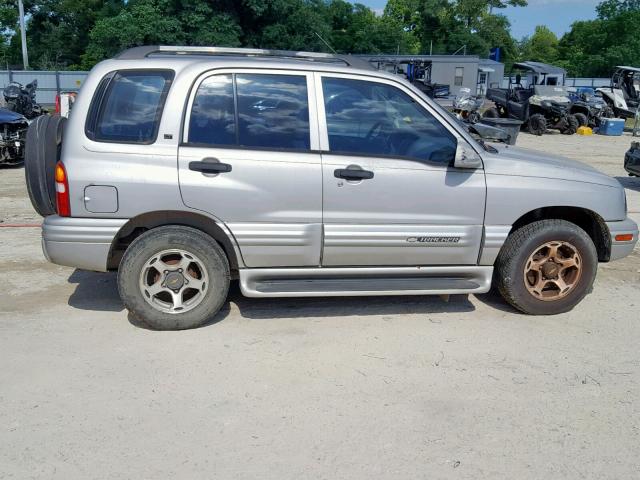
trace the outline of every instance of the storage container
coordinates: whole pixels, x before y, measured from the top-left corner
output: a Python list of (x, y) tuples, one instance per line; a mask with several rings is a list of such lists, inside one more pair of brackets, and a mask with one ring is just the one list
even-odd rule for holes
[(518, 120), (505, 118), (493, 118), (485, 117), (480, 121), (483, 123), (500, 129), (504, 131), (508, 134), (508, 139), (507, 143), (510, 145), (515, 145), (519, 133), (523, 122)]
[(602, 135), (615, 136), (619, 136), (623, 135), (625, 124), (625, 119), (602, 119), (601, 124), (599, 128), (598, 133)]

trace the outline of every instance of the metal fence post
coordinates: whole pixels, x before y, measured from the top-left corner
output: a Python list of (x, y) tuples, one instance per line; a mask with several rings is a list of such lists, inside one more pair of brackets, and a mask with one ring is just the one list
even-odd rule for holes
[(59, 71), (56, 70), (55, 73), (56, 88), (57, 96), (59, 96), (61, 92), (60, 89), (60, 80)]
[(8, 70), (8, 76), (9, 82), (10, 84), (13, 80), (13, 73), (11, 69)]

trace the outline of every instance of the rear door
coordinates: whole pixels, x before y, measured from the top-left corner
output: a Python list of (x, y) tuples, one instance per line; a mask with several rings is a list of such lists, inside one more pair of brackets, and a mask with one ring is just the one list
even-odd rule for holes
[(312, 74), (284, 71), (246, 70), (228, 70), (205, 75), (196, 82), (189, 100), (182, 141), (179, 150), (179, 175), (182, 198), (187, 206), (209, 213), (227, 225), (238, 243), (245, 265), (250, 267), (299, 266), (316, 266), (320, 264), (322, 220), (322, 181), (321, 160), (318, 151), (318, 134)]
[(324, 235), (323, 266), (340, 266), (473, 265), (477, 263), (482, 238), (486, 189), (483, 169), (471, 170), (456, 169), (453, 164), (458, 140), (455, 131), (444, 120), (441, 113), (421, 103), (409, 89), (393, 81), (352, 75), (318, 74), (316, 79), (320, 113), (324, 192)]

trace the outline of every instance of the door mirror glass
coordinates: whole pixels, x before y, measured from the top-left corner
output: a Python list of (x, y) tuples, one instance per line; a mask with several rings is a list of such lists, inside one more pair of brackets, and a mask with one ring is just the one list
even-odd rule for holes
[(480, 155), (465, 142), (463, 141), (459, 141), (457, 146), (455, 159), (454, 166), (457, 168), (470, 169), (474, 169), (481, 168), (482, 162)]

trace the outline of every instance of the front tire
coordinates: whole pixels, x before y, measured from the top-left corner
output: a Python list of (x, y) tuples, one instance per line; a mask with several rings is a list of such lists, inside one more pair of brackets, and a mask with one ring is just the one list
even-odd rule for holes
[(577, 131), (580, 125), (579, 126), (579, 121), (575, 115), (568, 115), (566, 121), (566, 126), (565, 128), (561, 130), (561, 133), (565, 135), (573, 135), (578, 132)]
[(118, 285), (121, 298), (127, 309), (152, 328), (159, 330), (181, 330), (199, 327), (211, 319), (220, 309), (226, 300), (230, 278), (229, 264), (225, 253), (215, 240), (199, 230), (181, 226), (166, 226), (150, 230), (135, 239), (125, 252), (118, 271)]
[(591, 290), (597, 270), (598, 256), (593, 242), (584, 230), (572, 223), (563, 220), (553, 219), (534, 222), (515, 231), (509, 236), (496, 261), (496, 277), (498, 289), (505, 300), (515, 308), (526, 314), (537, 315), (555, 315), (572, 310)]
[(588, 127), (589, 123), (587, 115), (583, 113), (575, 113), (574, 116), (578, 122), (578, 127), (583, 126)]
[(500, 118), (500, 114), (497, 108), (492, 108), (487, 109), (483, 114), (482, 117), (485, 118)]

